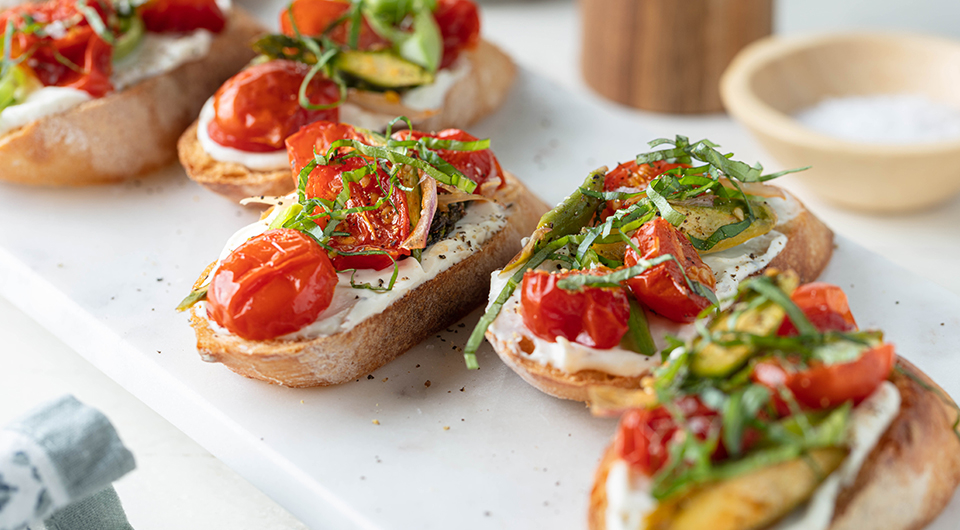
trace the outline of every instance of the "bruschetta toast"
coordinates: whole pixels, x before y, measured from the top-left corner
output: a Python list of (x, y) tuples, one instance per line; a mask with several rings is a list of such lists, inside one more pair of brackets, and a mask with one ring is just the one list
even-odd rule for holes
[(482, 303), (488, 289), (486, 277), (519, 250), (519, 238), (533, 227), (547, 207), (510, 174), (503, 171), (486, 142), (454, 129), (432, 134), (406, 130), (384, 136), (339, 123), (320, 121), (307, 126), (286, 140), (298, 185), (297, 193), (274, 201), (276, 205), (259, 223), (240, 230), (228, 244), (218, 261), (205, 271), (181, 309), (192, 307), (191, 321), (197, 335), (199, 352), (205, 360), (220, 362), (241, 375), (293, 387), (331, 385), (346, 382), (373, 371)]
[(254, 56), (248, 45), (262, 30), (260, 25), (242, 10), (213, 2), (188, 2), (177, 0), (152, 0), (133, 10), (127, 2), (115, 4), (102, 0), (85, 1), (49, 0), (10, 9), (0, 14), (0, 31), (11, 45), (4, 55), (0, 88), (0, 180), (40, 186), (75, 186), (119, 181), (154, 170), (176, 159), (176, 140), (198, 113), (205, 99)]
[(960, 435), (956, 430), (958, 408), (934, 382), (895, 352), (879, 331), (858, 331), (842, 290), (830, 284), (808, 284), (795, 290), (796, 275), (772, 273), (743, 283), (737, 304), (705, 326), (697, 337), (669, 353), (669, 360), (646, 381), (642, 390), (597, 399), (612, 410), (625, 408), (614, 443), (607, 449), (597, 471), (590, 499), (589, 526), (593, 530), (615, 529), (822, 530), (874, 528), (908, 530), (923, 528), (946, 506), (960, 482)]
[(552, 396), (587, 402), (589, 388), (601, 386), (636, 388), (660, 362), (657, 353), (669, 344), (668, 336), (686, 337), (695, 331), (691, 324), (702, 310), (731, 301), (739, 282), (772, 266), (797, 271), (804, 283), (816, 279), (828, 263), (833, 251), (833, 233), (786, 191), (766, 184), (762, 169), (727, 159), (708, 141), (692, 143), (682, 136), (672, 141), (659, 141), (652, 144), (672, 143), (674, 147), (645, 154), (608, 172), (605, 167), (591, 174), (580, 188), (541, 220), (522, 253), (493, 277), (487, 312), (474, 331), (466, 350), (468, 365), (473, 364), (473, 354), (485, 335), (503, 361), (528, 382)]
[(478, 9), (471, 0), (419, 1), (393, 4), (352, 2), (345, 0), (296, 0), (280, 14), (281, 34), (266, 36), (253, 46), (261, 56), (256, 63), (224, 84), (206, 104), (198, 120), (180, 137), (179, 158), (191, 178), (209, 189), (234, 200), (256, 195), (273, 195), (290, 192), (283, 140), (308, 123), (320, 120), (334, 120), (381, 132), (394, 116), (404, 115), (420, 130), (464, 128), (496, 109), (504, 100), (516, 74), (512, 61), (493, 45), (481, 39)]

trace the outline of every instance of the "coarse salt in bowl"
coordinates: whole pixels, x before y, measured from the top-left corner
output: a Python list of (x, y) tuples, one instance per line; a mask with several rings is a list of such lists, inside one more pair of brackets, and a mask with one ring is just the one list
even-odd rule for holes
[(859, 33), (794, 38), (770, 37), (750, 45), (735, 58), (721, 79), (721, 96), (729, 113), (744, 124), (780, 163), (788, 167), (813, 166), (799, 177), (811, 189), (830, 202), (857, 209), (881, 212), (917, 210), (950, 199), (960, 191), (960, 43), (940, 38), (905, 34)]

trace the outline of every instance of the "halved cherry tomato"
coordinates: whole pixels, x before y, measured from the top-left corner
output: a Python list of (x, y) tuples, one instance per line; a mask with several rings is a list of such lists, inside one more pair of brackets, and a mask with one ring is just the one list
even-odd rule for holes
[[(285, 142), (290, 160), (291, 165), (294, 169), (294, 182), (297, 183), (299, 178), (299, 172), (315, 158), (315, 152), (326, 156), (329, 149), (333, 142), (344, 139), (363, 140), (363, 136), (351, 125), (334, 121), (319, 120), (304, 128), (302, 132), (289, 136)], [(322, 182), (317, 178), (311, 178), (310, 185), (316, 196), (328, 197), (329, 193), (320, 193), (320, 187), (328, 183)], [(347, 152), (344, 148), (339, 153)]]
[[(615, 450), (619, 456), (635, 469), (649, 476), (656, 474), (669, 460), (670, 443), (679, 430), (677, 423), (667, 408), (661, 405), (653, 409), (634, 409), (627, 412), (621, 418), (615, 443)], [(722, 440), (722, 418), (719, 413), (703, 404), (697, 396), (687, 396), (677, 402), (676, 406), (697, 438), (703, 442), (712, 435), (721, 436), (716, 448), (711, 456), (712, 461), (720, 461), (728, 457), (730, 452)], [(761, 439), (760, 431), (748, 426), (743, 433), (740, 450), (746, 451)]]
[[(331, 237), (330, 246), (339, 251), (347, 253), (381, 251), (389, 254), (355, 255), (339, 254), (333, 257), (334, 266), (339, 270), (354, 268), (368, 268), (380, 270), (392, 265), (394, 259), (409, 254), (409, 250), (398, 248), (410, 233), (411, 226), (405, 194), (399, 187), (395, 187), (389, 200), (383, 202), (379, 209), (349, 214), (336, 230), (350, 235)], [(295, 176), (313, 159), (314, 150), (325, 153), (335, 139), (361, 138), (354, 128), (348, 125), (325, 122), (316, 122), (305, 127), (288, 139), (287, 144)], [(318, 165), (310, 174), (306, 190), (307, 198), (317, 197), (332, 200), (343, 190), (342, 173), (364, 167), (369, 161), (361, 157), (351, 157), (328, 165)], [(389, 174), (378, 166), (376, 174), (364, 176), (359, 182), (350, 182), (350, 198), (346, 203), (347, 208), (371, 206), (390, 192)], [(316, 220), (318, 225), (325, 226), (328, 218), (323, 217)], [(314, 214), (322, 213), (318, 208)]]
[[(505, 186), (505, 179), (503, 171), (496, 157), (490, 149), (476, 151), (437, 150), (438, 155), (478, 185), (476, 193), (480, 193), (484, 188), (480, 185), (498, 178), (500, 183), (494, 190)], [(459, 129), (447, 129), (436, 133), (406, 130), (395, 132), (394, 137), (401, 140), (412, 139), (416, 140), (425, 137), (464, 142), (471, 142), (479, 139)]]
[[(307, 110), (300, 105), (298, 95), (300, 87), (309, 70), (307, 65), (289, 60), (275, 60), (253, 66), (231, 77), (217, 92), (214, 101), (215, 117), (208, 126), (208, 133), (213, 140), (222, 145), (250, 152), (266, 152), (284, 149), (286, 139), (305, 125), (320, 120), (339, 120), (339, 109)], [(314, 104), (330, 104), (336, 102), (340, 96), (337, 84), (320, 76), (312, 78), (307, 90), (307, 98)]]
[[(690, 290), (678, 265), (672, 260), (654, 267), (627, 281), (628, 286), (638, 300), (653, 311), (676, 322), (692, 322), (700, 312), (711, 304), (708, 299), (695, 293)], [(628, 245), (625, 255), (625, 265), (629, 267), (637, 264), (640, 257), (647, 260), (668, 254), (673, 255), (683, 266), (689, 280), (699, 282), (712, 291), (715, 287), (715, 277), (711, 269), (705, 265), (697, 252), (685, 235), (664, 219), (657, 217), (643, 225), (630, 239), (642, 253), (641, 257)]]
[[(318, 36), (328, 29), (332, 25), (346, 15), (352, 4), (349, 0), (294, 0), (290, 5), (289, 9), (284, 9), (280, 15), (280, 25), (282, 33), (289, 36), (297, 36), (290, 19), (291, 13), (298, 29), (302, 35), (311, 36)], [(391, 43), (376, 33), (364, 18), (358, 37), (358, 49), (363, 50), (389, 47)], [(329, 32), (329, 37), (339, 44), (348, 44), (350, 31), (350, 20), (344, 20)]]
[[(859, 359), (848, 363), (828, 365), (816, 362), (806, 369), (798, 370), (781, 361), (773, 360), (758, 363), (754, 368), (753, 379), (758, 382), (776, 391), (786, 385), (800, 405), (813, 409), (821, 409), (835, 407), (849, 400), (858, 404), (872, 394), (882, 382), (888, 378), (894, 366), (895, 354), (893, 344), (884, 343), (863, 353)], [(782, 405), (778, 405), (778, 410), (783, 415)]]
[[(820, 282), (815, 282), (803, 285), (796, 289), (791, 296), (791, 300), (801, 309), (810, 321), (820, 332), (833, 331), (839, 331), (843, 332), (856, 330), (857, 326), (848, 304), (847, 297), (839, 286)], [(799, 334), (790, 318), (785, 318), (777, 334), (781, 336), (791, 336)]]
[[(38, 79), (46, 86), (68, 87), (86, 91), (93, 97), (101, 97), (113, 91), (111, 80), (113, 48), (96, 33), (73, 0), (60, 0), (32, 5), (23, 5), (0, 13), (0, 32), (4, 31), (9, 20), (13, 22), (14, 32), (12, 36), (11, 57), (18, 58), (24, 54), (28, 55), (23, 64), (33, 70)], [(45, 24), (61, 21), (69, 24), (62, 35), (55, 39), (48, 36), (40, 36), (35, 32), (23, 32), (27, 24), (27, 17), (38, 23)], [(113, 12), (112, 4), (92, 1), (87, 4), (97, 12), (101, 20), (108, 21)]]
[[(664, 161), (657, 161), (646, 164), (640, 165), (634, 160), (620, 164), (606, 174), (604, 180), (604, 191), (615, 191), (622, 188), (631, 188), (639, 190), (644, 190), (649, 182), (669, 170), (686, 166), (682, 164), (668, 163)], [(615, 200), (607, 202), (604, 209), (601, 213), (601, 219), (605, 219), (614, 213), (619, 209), (629, 205), (632, 201)]]
[[(676, 422), (665, 406), (659, 406), (653, 409), (636, 409), (629, 411), (621, 418), (615, 444), (616, 453), (633, 468), (649, 476), (653, 475), (665, 464), (669, 461), (669, 446), (679, 429)], [(719, 431), (721, 424), (719, 413), (708, 408), (696, 397), (685, 397), (675, 404), (687, 420), (698, 439), (706, 440), (714, 430)]]
[(604, 186), (605, 191), (613, 191), (625, 187), (643, 190), (650, 181), (668, 171), (680, 167), (689, 167), (682, 164), (674, 163), (669, 163), (665, 161), (655, 161), (647, 164), (639, 165), (634, 159), (619, 165), (605, 175)]
[(238, 336), (250, 340), (269, 340), (298, 330), (310, 323), (330, 304), (338, 278), (325, 250), (309, 237), (295, 230), (281, 229), (268, 231), (245, 242), (226, 258), (212, 278), (207, 296), (209, 317)]
[(529, 270), (524, 275), (521, 292), (521, 314), (526, 327), (537, 336), (554, 343), (558, 336), (595, 348), (606, 349), (618, 345), (628, 328), (629, 302), (623, 288), (609, 288), (587, 287), (574, 291), (565, 290), (557, 287), (558, 280), (577, 274), (591, 274), (591, 270), (561, 273), (552, 273), (542, 270)]
[(146, 29), (151, 32), (189, 32), (202, 29), (217, 33), (221, 32), (224, 28), (226, 23), (226, 16), (214, 0), (150, 0), (137, 9), (142, 18)]
[(434, 14), (443, 39), (443, 54), (440, 67), (445, 68), (454, 63), (462, 50), (475, 48), (479, 44), (480, 38), (480, 20), (477, 6), (470, 0), (439, 0)]

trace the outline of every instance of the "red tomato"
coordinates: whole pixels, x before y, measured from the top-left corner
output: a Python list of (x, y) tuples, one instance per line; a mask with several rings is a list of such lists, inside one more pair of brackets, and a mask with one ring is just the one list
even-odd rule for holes
[[(712, 303), (706, 298), (691, 292), (677, 263), (672, 260), (654, 267), (627, 281), (628, 286), (638, 300), (653, 311), (665, 317), (678, 322), (692, 322), (700, 312)], [(630, 238), (640, 251), (643, 259), (649, 260), (667, 254), (674, 256), (684, 267), (687, 277), (692, 281), (698, 281), (712, 291), (715, 287), (715, 278), (711, 269), (704, 264), (696, 250), (687, 238), (677, 229), (664, 219), (658, 217), (645, 224)], [(625, 265), (629, 267), (637, 264), (640, 256), (628, 245), (625, 255)]]
[[(883, 381), (887, 379), (894, 366), (895, 356), (893, 344), (885, 343), (867, 351), (858, 359), (848, 363), (828, 365), (813, 363), (809, 368), (798, 370), (784, 366), (783, 362), (771, 360), (758, 363), (754, 369), (752, 379), (776, 391), (786, 385), (800, 405), (813, 409), (821, 409), (835, 407), (847, 401), (853, 401), (856, 405), (871, 395)], [(778, 404), (778, 411), (785, 415), (784, 404)]]
[[(215, 117), (208, 126), (208, 133), (213, 140), (222, 145), (250, 152), (266, 152), (284, 149), (284, 140), (307, 124), (320, 120), (339, 120), (339, 108), (312, 111), (304, 108), (299, 103), (298, 95), (299, 89), (310, 68), (305, 64), (284, 60), (274, 60), (245, 69), (227, 81), (217, 92), (214, 99)], [(306, 90), (308, 98), (313, 104), (330, 104), (338, 101), (340, 94), (336, 84), (320, 76), (315, 76)]]
[[(856, 330), (857, 326), (848, 304), (847, 297), (840, 287), (822, 282), (815, 282), (799, 286), (791, 296), (791, 300), (801, 309), (810, 321), (820, 332), (833, 331), (839, 331), (843, 332)], [(781, 336), (793, 336), (799, 333), (790, 318), (785, 318), (777, 334)]]
[[(18, 58), (24, 54), (30, 55), (23, 63), (30, 68), (45, 86), (68, 87), (86, 91), (93, 97), (101, 97), (113, 91), (111, 80), (113, 48), (97, 35), (84, 16), (78, 9), (75, 1), (62, 0), (18, 7), (0, 13), (0, 33), (4, 30), (8, 21), (12, 21), (15, 28), (12, 38), (11, 57)], [(18, 30), (26, 25), (25, 15), (42, 24), (58, 21), (70, 22), (61, 38), (40, 37), (35, 33), (24, 33)], [(111, 4), (92, 1), (87, 4), (97, 11), (102, 21), (108, 21), (113, 12)]]
[(647, 164), (639, 165), (633, 160), (619, 165), (605, 175), (604, 190), (611, 191), (626, 187), (640, 189), (644, 189), (649, 182), (667, 171), (680, 167), (689, 167), (682, 164), (670, 163), (663, 161), (657, 161)]
[(146, 29), (151, 32), (188, 32), (203, 29), (216, 33), (222, 32), (226, 23), (226, 17), (217, 4), (215, 0), (151, 0), (137, 9), (142, 18)]
[[(605, 175), (604, 187), (605, 191), (615, 191), (621, 188), (634, 188), (640, 190), (645, 189), (648, 183), (668, 170), (685, 166), (681, 164), (670, 164), (663, 161), (658, 161), (647, 164), (639, 165), (633, 160), (619, 165)], [(604, 209), (601, 213), (601, 219), (605, 219), (615, 213), (619, 209), (629, 205), (634, 201), (613, 200), (606, 203)]]
[(445, 68), (454, 63), (462, 50), (475, 48), (479, 44), (480, 38), (480, 20), (477, 6), (470, 0), (439, 0), (434, 15), (441, 32), (444, 48), (440, 67)]
[[(437, 150), (438, 155), (478, 185), (476, 193), (482, 191), (481, 185), (498, 178), (500, 183), (495, 189), (499, 189), (505, 185), (505, 179), (503, 171), (496, 157), (490, 149), (476, 151)], [(435, 133), (405, 130), (395, 133), (394, 137), (401, 140), (412, 139), (416, 140), (425, 137), (466, 142), (475, 141), (479, 139), (459, 129), (448, 129)]]
[[(615, 443), (616, 453), (633, 468), (649, 476), (654, 475), (669, 459), (670, 444), (679, 429), (673, 417), (665, 407), (661, 406), (653, 409), (635, 409), (627, 412), (621, 419)], [(705, 440), (715, 431), (719, 431), (721, 424), (720, 415), (715, 411), (708, 408), (696, 397), (685, 397), (676, 404), (698, 439)]]
[[(397, 248), (409, 235), (411, 227), (405, 192), (395, 187), (390, 201), (385, 201), (379, 209), (349, 214), (338, 227), (338, 231), (350, 234), (331, 238), (330, 246), (336, 250), (346, 252), (385, 251), (390, 257), (382, 254), (354, 256), (339, 254), (332, 259), (337, 270), (370, 268), (380, 270), (392, 265), (394, 259), (409, 254), (409, 250)], [(350, 125), (325, 122), (317, 122), (305, 127), (288, 139), (287, 143), (295, 176), (313, 159), (313, 151), (325, 152), (331, 142), (341, 138), (360, 138), (359, 133)], [(329, 165), (316, 167), (310, 174), (306, 190), (307, 198), (335, 199), (343, 188), (342, 173), (362, 168), (369, 161), (361, 157), (351, 157)], [(345, 207), (350, 208), (374, 205), (378, 199), (389, 193), (389, 175), (382, 168), (378, 168), (374, 178), (368, 175), (357, 182), (350, 183), (350, 197)], [(319, 225), (326, 226), (327, 217), (316, 219)], [(322, 210), (316, 209), (314, 213), (319, 214)]]
[[(653, 409), (636, 409), (629, 411), (621, 418), (615, 443), (615, 449), (618, 455), (636, 470), (651, 477), (669, 461), (670, 443), (679, 430), (677, 423), (665, 406), (659, 406)], [(696, 396), (686, 396), (676, 403), (677, 407), (696, 437), (703, 442), (712, 435), (720, 436), (718, 444), (710, 458), (714, 461), (720, 461), (729, 457), (729, 452), (722, 442), (722, 418), (718, 412), (707, 407)], [(761, 439), (761, 433), (755, 428), (746, 427), (741, 440), (741, 452), (749, 449)]]
[[(346, 14), (352, 3), (348, 0), (294, 0), (288, 9), (283, 10), (280, 15), (280, 25), (282, 33), (291, 36), (297, 36), (290, 19), (291, 13), (301, 34), (308, 36), (316, 36), (320, 35), (339, 19)], [(389, 48), (390, 42), (379, 36), (364, 19), (361, 26), (358, 41), (358, 49)], [(350, 21), (344, 21), (336, 26), (329, 34), (330, 38), (340, 44), (348, 44), (350, 32)]]
[(325, 250), (309, 237), (295, 230), (279, 229), (266, 232), (249, 240), (240, 246), (223, 261), (211, 281), (208, 292), (208, 316), (233, 333), (248, 340), (268, 340), (293, 332), (314, 321), (321, 312), (329, 306), (338, 278)]
[(556, 286), (560, 279), (580, 274), (592, 274), (588, 270), (564, 273), (551, 273), (541, 270), (529, 270), (524, 275), (521, 292), (521, 314), (526, 327), (540, 338), (554, 343), (559, 335), (574, 342), (601, 349), (607, 349), (618, 345), (628, 328), (629, 304), (626, 294), (622, 288), (608, 288), (586, 287), (576, 291), (567, 291)]

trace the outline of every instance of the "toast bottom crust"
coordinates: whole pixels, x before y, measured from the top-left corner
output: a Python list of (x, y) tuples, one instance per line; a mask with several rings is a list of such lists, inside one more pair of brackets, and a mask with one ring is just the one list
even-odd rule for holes
[(211, 328), (207, 319), (193, 314), (190, 320), (198, 339), (197, 347), (204, 360), (221, 363), (240, 375), (290, 387), (326, 386), (348, 382), (376, 370), (437, 331), (460, 319), (483, 302), (489, 289), (489, 274), (508, 261), (519, 249), (522, 235), (530, 233), (547, 207), (513, 176), (508, 174), (506, 187), (498, 193), (498, 200), (508, 208), (507, 225), (482, 245), (479, 251), (390, 304), (384, 311), (365, 320), (349, 331), (307, 340), (249, 341), (233, 335), (219, 334)]
[[(853, 484), (840, 491), (829, 530), (858, 530), (870, 528), (882, 528), (886, 530), (919, 530), (931, 522), (948, 504), (960, 482), (960, 441), (952, 428), (958, 412), (949, 397), (930, 378), (906, 360), (898, 357), (897, 368), (891, 379), (901, 394), (901, 410), (868, 456)], [(606, 449), (596, 472), (589, 502), (588, 523), (590, 530), (605, 530), (607, 502), (606, 482), (610, 468), (618, 458), (612, 442)]]

